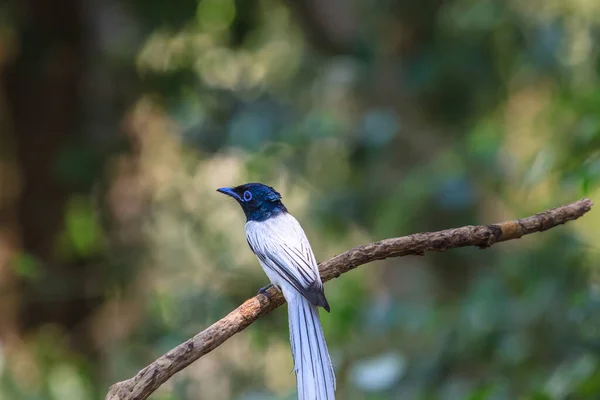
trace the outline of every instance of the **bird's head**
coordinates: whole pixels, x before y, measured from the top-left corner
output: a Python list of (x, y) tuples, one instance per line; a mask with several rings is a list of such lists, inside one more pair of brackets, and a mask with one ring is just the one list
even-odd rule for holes
[(246, 216), (248, 221), (263, 221), (280, 213), (287, 211), (281, 200), (281, 195), (271, 187), (258, 183), (249, 183), (233, 187), (218, 188), (217, 191), (234, 198), (241, 206)]

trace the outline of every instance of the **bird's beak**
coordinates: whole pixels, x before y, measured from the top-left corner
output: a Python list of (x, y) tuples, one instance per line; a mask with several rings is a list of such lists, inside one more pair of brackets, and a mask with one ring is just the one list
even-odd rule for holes
[(239, 201), (241, 201), (241, 200), (240, 196), (236, 193), (234, 192), (232, 188), (224, 187), (225, 188), (220, 188), (216, 190), (219, 192), (228, 195)]

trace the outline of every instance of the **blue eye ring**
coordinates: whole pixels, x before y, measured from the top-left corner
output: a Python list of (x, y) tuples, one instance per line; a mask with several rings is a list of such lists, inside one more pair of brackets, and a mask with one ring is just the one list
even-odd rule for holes
[(244, 192), (243, 196), (243, 200), (247, 202), (251, 200), (252, 200), (252, 193), (248, 190)]

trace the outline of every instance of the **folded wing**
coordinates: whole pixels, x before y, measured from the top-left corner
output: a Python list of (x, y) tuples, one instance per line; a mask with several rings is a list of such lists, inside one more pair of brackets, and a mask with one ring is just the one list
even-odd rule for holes
[(257, 256), (263, 266), (275, 273), (287, 282), (313, 304), (324, 308), (329, 312), (329, 306), (326, 300), (316, 261), (310, 245), (302, 228), (295, 218), (286, 212), (278, 216), (261, 222), (249, 221), (246, 225), (246, 238), (251, 249)]

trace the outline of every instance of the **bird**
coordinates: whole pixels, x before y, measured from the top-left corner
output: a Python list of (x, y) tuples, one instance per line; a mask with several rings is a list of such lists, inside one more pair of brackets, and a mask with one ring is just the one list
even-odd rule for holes
[(247, 242), (251, 250), (257, 257), (271, 284), (258, 291), (268, 296), (267, 289), (272, 285), (280, 289), (288, 304), (288, 316), (291, 346), (299, 400), (335, 400), (336, 378), (326, 343), (320, 320), (318, 307), (322, 307), (330, 313), (330, 307), (326, 297), (314, 254), (305, 233), (300, 224), (288, 211), (282, 201), (281, 195), (272, 187), (259, 183), (248, 183), (237, 186), (220, 188), (216, 190), (235, 199), (246, 215), (245, 231)]

